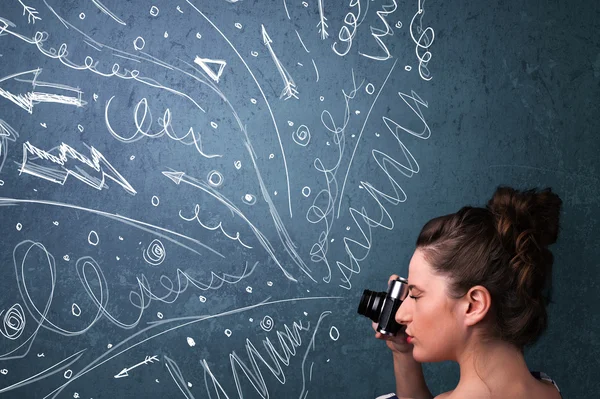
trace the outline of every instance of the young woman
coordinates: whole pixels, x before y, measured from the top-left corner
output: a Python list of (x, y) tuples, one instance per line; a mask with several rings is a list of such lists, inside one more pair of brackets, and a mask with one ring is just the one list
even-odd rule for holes
[(547, 246), (557, 241), (561, 200), (551, 189), (518, 191), (501, 185), (484, 208), (466, 206), (455, 213), (432, 219), (422, 229), (416, 243), (416, 249), (410, 262), (408, 275), (409, 293), (395, 315), (396, 321), (405, 326), (405, 332), (391, 338), (376, 332), (376, 338), (385, 340), (393, 355), (397, 394), (384, 395), (379, 398), (434, 398), (425, 382), (421, 366), (422, 362), (456, 361), (460, 368), (460, 380), (455, 389), (438, 395), (436, 399), (506, 398), (519, 399), (561, 399), (560, 391), (552, 379), (543, 373), (529, 370), (524, 359), (524, 347), (535, 342), (547, 327), (547, 312), (553, 257)]

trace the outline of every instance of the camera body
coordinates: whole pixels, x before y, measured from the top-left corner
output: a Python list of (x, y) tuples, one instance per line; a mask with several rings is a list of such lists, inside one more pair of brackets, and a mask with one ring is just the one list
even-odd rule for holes
[(358, 309), (358, 313), (371, 319), (373, 322), (378, 323), (377, 327), (377, 331), (384, 335), (395, 336), (404, 326), (395, 321), (395, 315), (402, 302), (408, 294), (408, 281), (404, 278), (400, 277), (391, 281), (388, 292), (377, 292), (364, 289)]

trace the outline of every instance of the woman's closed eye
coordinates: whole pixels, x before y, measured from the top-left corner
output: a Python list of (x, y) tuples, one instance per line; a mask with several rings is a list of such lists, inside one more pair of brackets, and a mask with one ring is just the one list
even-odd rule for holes
[(411, 295), (408, 296), (416, 301), (419, 297)]

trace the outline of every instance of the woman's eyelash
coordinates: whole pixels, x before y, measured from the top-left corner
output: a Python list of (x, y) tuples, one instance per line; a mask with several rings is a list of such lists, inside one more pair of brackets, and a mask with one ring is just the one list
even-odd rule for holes
[(416, 300), (420, 297), (412, 296), (414, 295), (409, 295), (409, 297), (415, 300)]

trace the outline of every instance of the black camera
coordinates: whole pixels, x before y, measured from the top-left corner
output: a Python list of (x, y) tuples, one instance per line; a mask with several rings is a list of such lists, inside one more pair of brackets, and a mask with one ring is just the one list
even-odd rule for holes
[(395, 321), (395, 315), (402, 302), (406, 297), (408, 293), (408, 282), (406, 278), (399, 277), (391, 282), (387, 292), (376, 292), (364, 289), (358, 309), (358, 313), (371, 319), (373, 322), (378, 323), (377, 331), (383, 334), (391, 336), (395, 336), (400, 329), (405, 327)]

